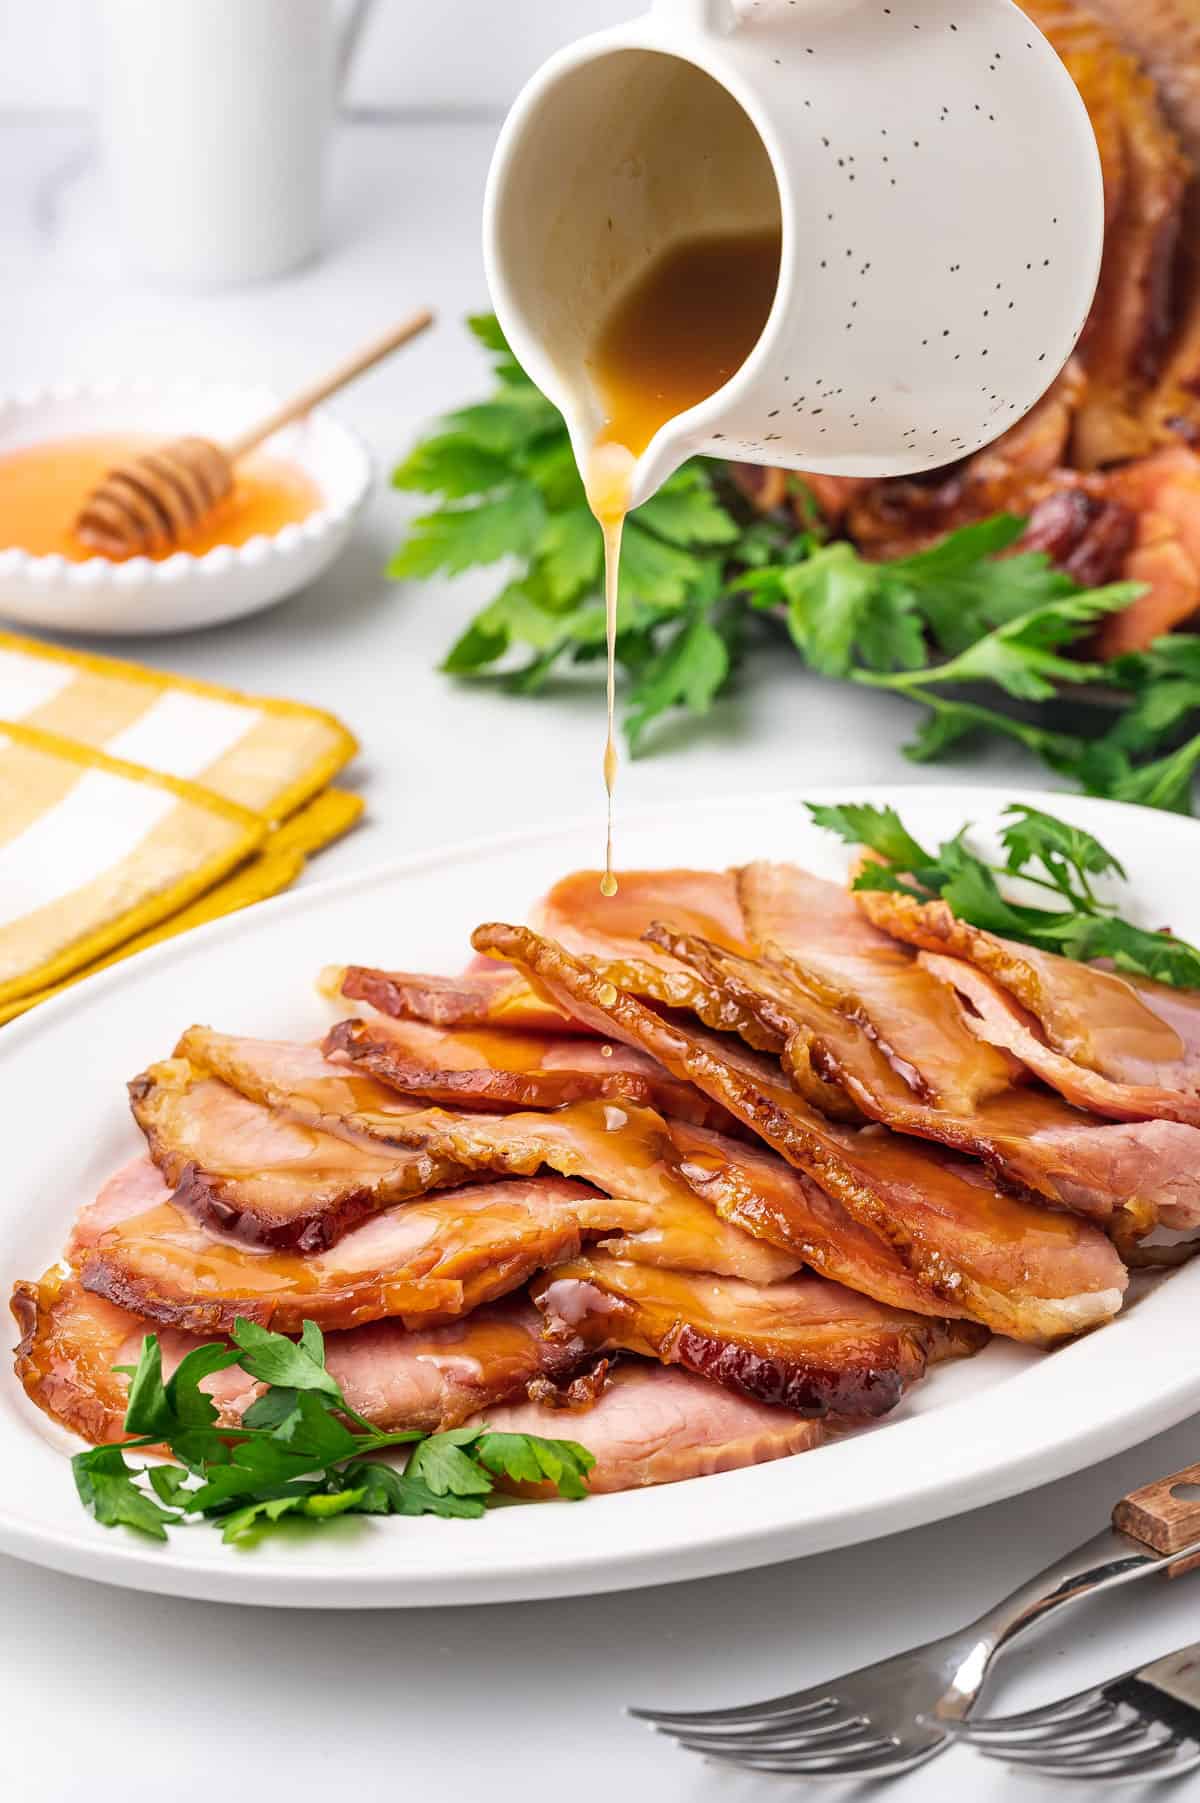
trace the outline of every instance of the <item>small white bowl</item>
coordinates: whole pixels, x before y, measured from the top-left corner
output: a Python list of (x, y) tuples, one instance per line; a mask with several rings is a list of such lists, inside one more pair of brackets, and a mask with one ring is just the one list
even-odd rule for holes
[[(312, 515), (269, 536), (258, 535), (239, 547), (219, 546), (198, 557), (183, 550), (158, 563), (140, 556), (120, 563), (96, 556), (75, 564), (58, 555), (35, 556), (19, 549), (0, 549), (0, 615), (11, 621), (54, 629), (126, 636), (178, 633), (207, 627), (260, 610), (310, 583), (339, 554), (370, 491), (372, 460), (360, 439), (321, 408), (267, 441), (264, 449), (301, 467), (320, 490), (324, 503)], [(101, 387), (52, 388), (0, 400), (0, 455), (40, 441), (103, 433), (153, 433), (167, 438), (193, 432), (220, 441), (269, 412), (280, 398), (263, 387), (118, 384)]]

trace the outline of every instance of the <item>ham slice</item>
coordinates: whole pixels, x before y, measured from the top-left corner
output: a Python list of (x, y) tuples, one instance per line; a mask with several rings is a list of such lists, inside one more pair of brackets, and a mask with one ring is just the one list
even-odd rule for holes
[(652, 1058), (599, 1038), (490, 1029), (437, 1028), (424, 1022), (378, 1018), (342, 1020), (328, 1033), (322, 1050), (333, 1060), (341, 1059), (408, 1097), (460, 1109), (547, 1109), (590, 1098), (646, 1104), (667, 1115), (712, 1125), (729, 1124), (726, 1115), (691, 1086), (675, 1082)]
[[(589, 1024), (655, 1055), (679, 1078), (693, 1081), (887, 1242), (924, 1297), (928, 1313), (963, 1314), (1012, 1337), (1046, 1342), (1097, 1324), (1118, 1310), (1129, 1278), (1109, 1241), (1090, 1224), (1002, 1193), (980, 1168), (935, 1149), (873, 1127), (855, 1130), (829, 1123), (778, 1077), (755, 1076), (730, 1058), (722, 1042), (660, 1018), (635, 998), (622, 994), (560, 948), (522, 927), (494, 924), (476, 929), (475, 949), (509, 958)], [(856, 1276), (855, 1287), (876, 1295), (866, 1271)]]
[[(214, 1234), (174, 1201), (166, 1184), (148, 1199), (137, 1176), (110, 1185), (95, 1205), (104, 1222), (98, 1232), (87, 1210), (74, 1238), (83, 1287), (152, 1320), (195, 1334), (227, 1335), (239, 1317), (294, 1334), (310, 1319), (327, 1331), (394, 1316), (411, 1325), (455, 1318), (518, 1287), (548, 1264), (578, 1255), (585, 1236), (646, 1228), (652, 1213), (645, 1206), (621, 1204), (584, 1185), (550, 1177), (477, 1184), (379, 1214), (344, 1236), (333, 1249), (309, 1255), (253, 1248)], [(124, 1181), (126, 1214), (117, 1219), (111, 1195)], [(693, 1212), (711, 1215), (705, 1204), (691, 1197)]]
[[(511, 1175), (532, 1175), (544, 1168), (592, 1183), (611, 1194), (638, 1198), (668, 1210), (670, 1220), (682, 1220), (680, 1187), (705, 1195), (735, 1232), (719, 1244), (712, 1215), (691, 1255), (670, 1255), (662, 1261), (766, 1282), (788, 1273), (777, 1267), (781, 1256), (808, 1265), (902, 1307), (936, 1313), (957, 1312), (952, 1296), (934, 1297), (914, 1278), (888, 1241), (831, 1197), (761, 1151), (627, 1105), (577, 1103), (547, 1114), (482, 1115), (439, 1113), (403, 1116), (359, 1114), (338, 1118), (314, 1081), (295, 1096), (277, 1082), (274, 1042), (239, 1040), (238, 1076), (259, 1095), (271, 1095), (278, 1106), (317, 1116), (327, 1128), (389, 1144), (415, 1136), (460, 1170), (503, 1171)], [(721, 1048), (753, 1081), (779, 1080), (779, 1070), (734, 1041)]]
[[(1021, 1059), (1070, 1098), (1098, 1113), (1124, 1119), (1170, 1119), (1200, 1125), (1200, 992), (1176, 989), (1144, 978), (1126, 976), (1007, 940), (958, 919), (943, 901), (923, 903), (899, 893), (863, 891), (856, 897), (870, 919), (895, 937), (928, 952), (965, 961), (992, 981), (975, 987), (981, 996), (998, 988), (1007, 994), (1060, 1059), (1038, 1070), (1029, 1041)], [(966, 1021), (981, 1038), (979, 1022)]]
[(284, 1332), (297, 1332), (306, 1318), (339, 1329), (394, 1314), (410, 1322), (455, 1317), (519, 1286), (538, 1270), (578, 1254), (585, 1237), (619, 1249), (625, 1259), (773, 1282), (797, 1270), (798, 1256), (763, 1243), (717, 1213), (667, 1160), (676, 1156), (663, 1123), (656, 1118), (663, 1160), (646, 1163), (637, 1198), (604, 1194), (588, 1185), (548, 1176), (479, 1183), (381, 1213), (341, 1238), (333, 1248), (307, 1256), (244, 1245), (203, 1226), (173, 1194), (149, 1159), (136, 1160), (109, 1182), (77, 1222), (67, 1251), (89, 1289), (149, 1317), (197, 1333), (228, 1333), (237, 1317), (247, 1317)]
[[(382, 1431), (438, 1431), (457, 1426), (478, 1410), (522, 1394), (534, 1380), (559, 1382), (575, 1369), (580, 1349), (544, 1339), (542, 1317), (523, 1295), (481, 1309), (466, 1320), (427, 1330), (406, 1331), (399, 1322), (386, 1321), (327, 1336), (326, 1361), (351, 1406)], [(128, 1380), (113, 1367), (136, 1362), (150, 1323), (84, 1289), (77, 1276), (60, 1266), (37, 1283), (18, 1282), (11, 1306), (22, 1336), (15, 1357), (16, 1374), (34, 1404), (88, 1441), (99, 1444), (122, 1439)], [(235, 1365), (202, 1381), (226, 1425), (235, 1425), (262, 1388)], [(156, 1327), (167, 1375), (201, 1340), (169, 1327)]]
[(333, 998), (365, 1002), (385, 1015), (429, 1023), (444, 1028), (477, 1028), (500, 1027), (539, 1032), (579, 1033), (580, 1027), (511, 973), (476, 967), (455, 978), (389, 971), (357, 965), (331, 968), (322, 973), (321, 988)]
[(803, 1275), (771, 1286), (640, 1267), (612, 1255), (596, 1254), (551, 1270), (533, 1286), (533, 1298), (546, 1316), (551, 1335), (564, 1340), (578, 1338), (595, 1351), (625, 1350), (687, 1368), (761, 1402), (773, 1403), (816, 1418), (831, 1414), (873, 1417), (889, 1412), (934, 1357), (977, 1350), (989, 1336), (969, 1323), (946, 1323), (888, 1308), (819, 1276)]
[(591, 1493), (616, 1492), (738, 1469), (819, 1447), (823, 1438), (822, 1424), (785, 1409), (759, 1403), (678, 1368), (632, 1363), (619, 1367), (593, 1407), (565, 1427), (562, 1412), (529, 1402), (489, 1409), (476, 1420), (497, 1432), (578, 1438), (597, 1459), (588, 1481)]
[[(902, 1068), (927, 1089), (952, 1056), (958, 1034), (940, 1039), (937, 1024), (949, 1014), (959, 1031), (969, 1029), (950, 987), (930, 996), (931, 1008), (909, 1038), (900, 1023), (894, 1046), (906, 1059), (900, 1070), (871, 1035), (868, 1021), (818, 1000), (807, 987), (807, 965), (746, 960), (697, 940), (652, 929), (712, 984), (729, 988), (745, 1005), (762, 1007), (778, 1028), (792, 1027), (783, 1063), (793, 1074), (800, 1058), (800, 1092), (808, 1094), (805, 1078), (813, 1062), (836, 1079), (864, 1116), (979, 1158), (1004, 1181), (1078, 1213), (1109, 1223), (1122, 1243), (1143, 1236), (1161, 1220), (1184, 1226), (1200, 1220), (1200, 1132), (1178, 1122), (1118, 1123), (1085, 1112), (1039, 1087), (1013, 1086), (959, 1111), (927, 1103), (901, 1073)], [(1015, 1039), (997, 1040), (1007, 1054), (1018, 1052)], [(919, 968), (926, 983), (937, 982), (937, 972)], [(843, 906), (854, 907), (843, 891)]]
[(759, 954), (783, 954), (788, 972), (819, 999), (858, 1023), (924, 1101), (963, 1114), (1012, 1085), (1012, 1065), (1007, 1058), (972, 1035), (956, 1010), (907, 949), (869, 923), (840, 885), (820, 879), (791, 864), (755, 862), (740, 871), (738, 887), (750, 942)]
[(419, 1147), (397, 1151), (365, 1138), (338, 1136), (252, 1101), (182, 1058), (154, 1065), (130, 1084), (131, 1107), (155, 1162), (182, 1202), (200, 1219), (251, 1244), (305, 1251), (331, 1246), (342, 1233), (377, 1209), (461, 1180), (464, 1173), (445, 1157)]

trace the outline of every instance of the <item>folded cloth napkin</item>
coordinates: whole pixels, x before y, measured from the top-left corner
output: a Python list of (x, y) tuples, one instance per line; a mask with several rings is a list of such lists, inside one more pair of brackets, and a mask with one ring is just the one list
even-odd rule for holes
[(300, 703), (256, 697), (0, 633), (0, 1023), (120, 956), (282, 889), (296, 877), (307, 855), (351, 827), (363, 809), (360, 797), (324, 787), (357, 750), (355, 739), (332, 715)]

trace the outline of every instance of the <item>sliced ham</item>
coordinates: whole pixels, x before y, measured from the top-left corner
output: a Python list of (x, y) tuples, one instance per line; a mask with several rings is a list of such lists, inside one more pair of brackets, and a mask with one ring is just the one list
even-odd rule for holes
[[(779, 1078), (755, 1077), (730, 1058), (724, 1043), (661, 1018), (635, 998), (622, 994), (560, 948), (522, 927), (494, 924), (476, 930), (475, 949), (508, 957), (597, 1030), (609, 1032), (659, 1058), (678, 1078), (692, 1080), (892, 1247), (899, 1262), (925, 1298), (925, 1313), (963, 1314), (1012, 1337), (1042, 1341), (1058, 1338), (1109, 1318), (1120, 1306), (1128, 1275), (1107, 1238), (1088, 1223), (1000, 1192), (982, 1169), (932, 1147), (871, 1127), (854, 1131), (827, 1121)], [(878, 1293), (864, 1271), (854, 1285), (885, 1301), (897, 1300), (895, 1292)]]
[(1105, 1115), (1129, 1119), (1166, 1118), (1200, 1125), (1200, 992), (1176, 989), (1144, 978), (1127, 976), (1013, 942), (959, 920), (941, 900), (923, 904), (900, 893), (863, 891), (857, 899), (870, 918), (895, 937), (922, 950), (963, 960), (987, 977), (1025, 1011), (1051, 1049), (1080, 1069), (1078, 1079), (1061, 1070), (1050, 1081), (1072, 1100)]
[(587, 1482), (591, 1493), (616, 1492), (734, 1470), (816, 1448), (823, 1439), (822, 1424), (788, 1410), (756, 1402), (681, 1369), (633, 1363), (619, 1367), (593, 1407), (579, 1417), (564, 1417), (560, 1411), (530, 1402), (489, 1409), (476, 1420), (496, 1432), (577, 1438), (597, 1460)]
[(739, 874), (739, 890), (749, 938), (757, 952), (783, 954), (790, 972), (819, 999), (858, 1022), (925, 1101), (961, 1114), (1011, 1086), (1012, 1066), (1004, 1056), (974, 1037), (909, 951), (863, 916), (841, 885), (823, 880), (789, 863), (754, 862)]
[[(408, 1331), (391, 1320), (327, 1336), (327, 1363), (352, 1407), (382, 1431), (438, 1431), (454, 1427), (483, 1407), (521, 1395), (533, 1380), (562, 1381), (576, 1368), (580, 1348), (546, 1340), (537, 1310), (523, 1295), (481, 1309), (466, 1320), (427, 1330)], [(16, 1374), (34, 1404), (88, 1441), (102, 1443), (122, 1439), (128, 1380), (113, 1367), (136, 1363), (150, 1323), (84, 1289), (77, 1277), (60, 1266), (37, 1283), (18, 1282), (11, 1306), (21, 1334), (15, 1357)], [(235, 1425), (262, 1388), (235, 1365), (202, 1381), (226, 1425)], [(205, 1341), (167, 1327), (155, 1326), (168, 1376), (188, 1352)]]
[[(75, 1238), (83, 1287), (147, 1318), (196, 1334), (227, 1335), (240, 1317), (292, 1334), (311, 1319), (324, 1329), (347, 1328), (385, 1317), (399, 1317), (408, 1325), (452, 1319), (515, 1289), (548, 1264), (578, 1255), (585, 1236), (643, 1229), (652, 1211), (641, 1205), (617, 1202), (584, 1185), (553, 1177), (476, 1184), (382, 1213), (346, 1234), (333, 1249), (309, 1255), (251, 1248), (207, 1230), (161, 1186), (148, 1201), (133, 1180), (126, 1185), (128, 1213), (116, 1220), (109, 1189), (95, 1206), (105, 1219), (98, 1233), (86, 1214)], [(693, 1197), (694, 1213), (712, 1213)]]
[(205, 1222), (252, 1244), (303, 1251), (331, 1246), (342, 1233), (377, 1209), (462, 1180), (464, 1173), (446, 1157), (419, 1147), (396, 1150), (362, 1137), (336, 1136), (279, 1111), (261, 1106), (182, 1058), (154, 1065), (130, 1085), (131, 1106), (155, 1162), (180, 1201)]
[[(695, 1188), (678, 1167), (699, 1130), (630, 1104), (594, 1102), (572, 1104), (551, 1112), (490, 1115), (442, 1111), (335, 1114), (340, 1092), (336, 1080), (327, 1093), (322, 1076), (305, 1077), (297, 1089), (288, 1089), (289, 1074), (296, 1071), (295, 1048), (268, 1041), (237, 1040), (237, 1060), (222, 1066), (258, 1096), (271, 1096), (272, 1104), (240, 1097), (243, 1111), (257, 1111), (268, 1124), (278, 1114), (287, 1125), (293, 1112), (347, 1138), (349, 1143), (401, 1149), (397, 1142), (413, 1142), (456, 1172), (502, 1172), (511, 1176), (532, 1176), (544, 1169), (592, 1183), (607, 1194), (651, 1206), (655, 1225), (639, 1235), (640, 1257), (655, 1256), (664, 1263), (771, 1281), (795, 1268), (800, 1256), (790, 1245), (767, 1244), (771, 1234), (758, 1236), (753, 1192), (761, 1177), (761, 1162), (745, 1156), (742, 1144), (715, 1135), (708, 1141), (709, 1153), (734, 1174), (742, 1197), (740, 1207), (698, 1208)], [(805, 1246), (831, 1228), (800, 1198), (793, 1198), (789, 1208)], [(834, 1275), (842, 1275), (862, 1253), (863, 1231), (847, 1217), (842, 1225), (854, 1251), (842, 1263), (833, 1249)], [(337, 1196), (316, 1200), (308, 1216), (310, 1234), (325, 1233), (313, 1243), (330, 1246), (337, 1236), (333, 1226), (323, 1229), (317, 1211), (325, 1200), (332, 1211), (341, 1206)], [(198, 1171), (177, 1199), (207, 1222), (214, 1218), (211, 1208), (196, 1205), (204, 1174)], [(201, 1081), (187, 1093), (200, 1112), (213, 1105), (213, 1092)], [(189, 1145), (205, 1136), (204, 1123), (176, 1124)], [(213, 1134), (212, 1161), (219, 1155), (219, 1135)], [(163, 1164), (162, 1145), (151, 1145), (157, 1162)], [(219, 1127), (228, 1105), (222, 1100), (217, 1111)], [(176, 1104), (181, 1116), (188, 1098)]]
[(321, 988), (333, 998), (365, 1002), (386, 1016), (421, 1021), (443, 1028), (503, 1027), (538, 1032), (579, 1033), (580, 1027), (513, 974), (480, 964), (456, 978), (392, 971), (357, 965), (331, 967), (322, 973)]
[[(728, 988), (747, 1006), (761, 1006), (780, 1029), (792, 1025), (783, 1064), (795, 1077), (795, 1059), (802, 1061), (798, 1089), (807, 1096), (806, 1074), (814, 1061), (840, 1084), (862, 1114), (899, 1131), (938, 1142), (983, 1160), (1002, 1180), (1068, 1209), (1109, 1223), (1122, 1243), (1145, 1235), (1162, 1219), (1189, 1224), (1200, 1207), (1200, 1129), (1176, 1122), (1118, 1123), (1082, 1111), (1058, 1095), (1028, 1084), (1014, 1085), (958, 1113), (923, 1100), (867, 1030), (867, 1023), (828, 1005), (792, 979), (805, 974), (794, 964), (746, 960), (690, 937), (663, 932), (678, 957), (694, 964), (711, 984)], [(939, 1040), (936, 1024), (949, 1010), (960, 1029), (971, 1030), (951, 989), (945, 987), (911, 1040), (900, 1032), (897, 1043), (916, 1082), (942, 1065), (954, 1041)], [(1004, 1054), (1018, 1051), (1014, 1039), (1000, 1040)], [(937, 973), (921, 969), (926, 982), (937, 981)]]
[(581, 1100), (625, 1101), (648, 1105), (665, 1114), (710, 1125), (728, 1124), (723, 1112), (690, 1085), (680, 1084), (646, 1055), (598, 1038), (497, 1029), (438, 1028), (424, 1022), (379, 1018), (340, 1021), (325, 1038), (323, 1050), (332, 1060), (342, 1059), (409, 1098), (458, 1109), (550, 1109)]
[(546, 1317), (551, 1334), (566, 1341), (577, 1337), (597, 1352), (621, 1349), (684, 1367), (760, 1401), (777, 1404), (807, 1415), (879, 1416), (891, 1410), (933, 1357), (977, 1350), (988, 1334), (970, 1323), (947, 1323), (889, 1308), (818, 1276), (804, 1275), (769, 1286), (637, 1266), (612, 1255), (593, 1254), (549, 1271), (533, 1286), (532, 1295)]

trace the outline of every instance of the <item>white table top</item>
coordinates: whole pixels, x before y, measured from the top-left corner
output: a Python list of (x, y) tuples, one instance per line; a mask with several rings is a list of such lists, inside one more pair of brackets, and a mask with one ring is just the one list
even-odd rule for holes
[[(792, 1689), (954, 1627), (1100, 1526), (1119, 1493), (1195, 1460), (1200, 1436), (1194, 1422), (1100, 1467), (998, 1506), (876, 1544), (752, 1574), (619, 1596), (488, 1609), (325, 1615), (230, 1609), (120, 1593), (1, 1560), (0, 1779), (44, 1803), (208, 1802), (218, 1785), (239, 1799), (267, 1785), (307, 1803), (338, 1789), (522, 1802), (545, 1791), (591, 1803), (616, 1795), (720, 1803), (774, 1794), (768, 1781), (734, 1777), (679, 1754), (620, 1715), (626, 1701), (700, 1707)], [(123, 282), (106, 245), (102, 202), (83, 163), (84, 136), (75, 124), (0, 124), (0, 387), (175, 372), (178, 345), (187, 343), (187, 374), (294, 385), (418, 301), (442, 315), (437, 332), (345, 396), (338, 410), (368, 438), (385, 472), (426, 417), (478, 395), (486, 373), (457, 320), (486, 304), (476, 223), (493, 122), (348, 126), (337, 144), (326, 258), (285, 282), (235, 295), (165, 296)], [(315, 589), (267, 614), (201, 635), (96, 646), (199, 677), (316, 701), (341, 713), (364, 746), (354, 777), (368, 800), (367, 824), (315, 862), (306, 880), (361, 868), (392, 854), (589, 811), (601, 829), (601, 680), (565, 683), (535, 703), (449, 682), (434, 665), (489, 590), (488, 578), (399, 588), (380, 575), (411, 503), (381, 486), (354, 547)], [(929, 771), (899, 759), (913, 716), (905, 703), (811, 679), (789, 657), (761, 652), (737, 689), (697, 730), (668, 727), (657, 754), (624, 771), (619, 800), (626, 805), (823, 781), (1039, 781), (1020, 751), (1005, 746)], [(997, 1695), (1023, 1708), (1166, 1652), (1194, 1636), (1199, 1581), (1142, 1585), (1067, 1616)], [(892, 1788), (898, 1803), (1047, 1796), (1059, 1793), (955, 1753)]]

